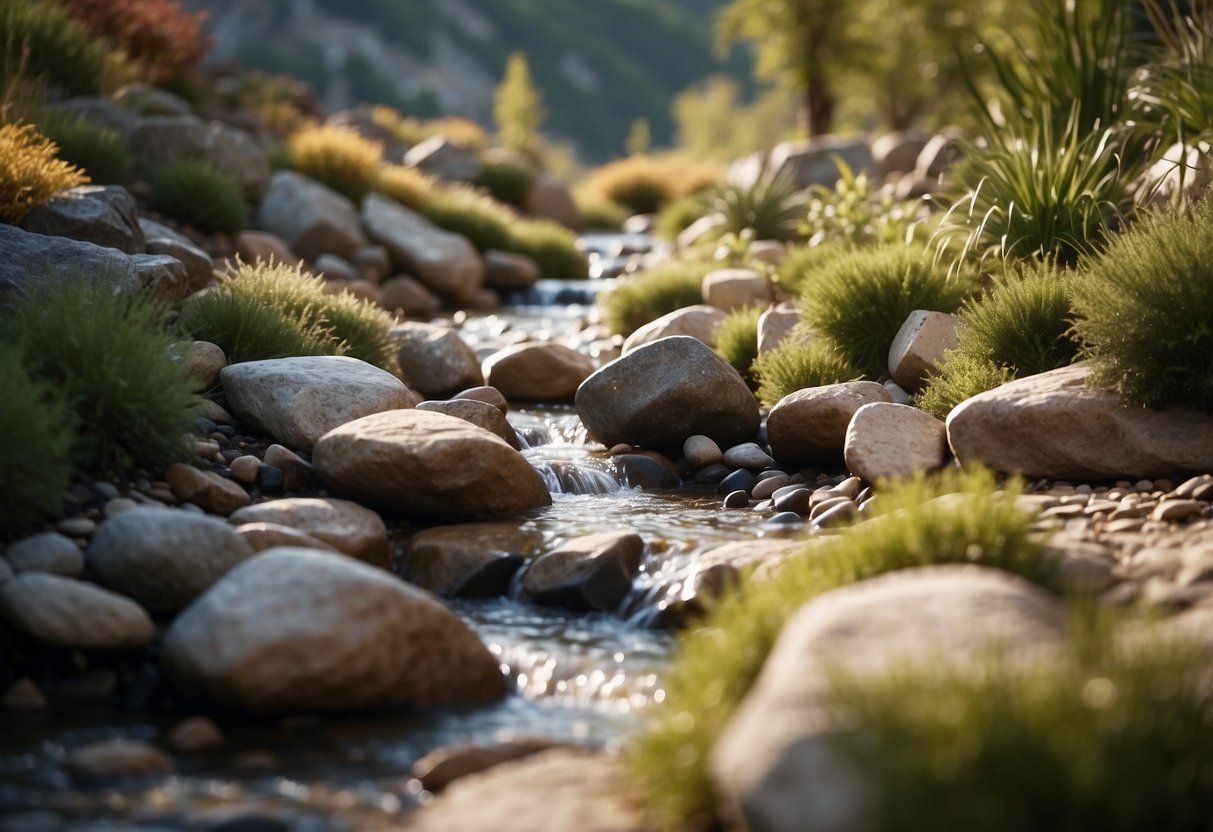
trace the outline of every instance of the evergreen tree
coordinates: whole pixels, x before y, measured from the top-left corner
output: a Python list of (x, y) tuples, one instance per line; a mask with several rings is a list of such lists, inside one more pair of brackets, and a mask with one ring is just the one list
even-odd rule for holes
[(525, 53), (515, 52), (508, 59), (504, 78), (495, 91), (493, 111), (500, 143), (503, 147), (533, 156), (537, 156), (539, 149), (539, 128), (545, 116), (541, 92), (534, 86)]

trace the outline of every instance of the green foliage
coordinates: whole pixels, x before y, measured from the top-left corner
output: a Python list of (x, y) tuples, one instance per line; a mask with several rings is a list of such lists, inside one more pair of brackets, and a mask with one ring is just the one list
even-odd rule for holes
[(392, 164), (387, 164), (380, 168), (375, 189), (414, 211), (422, 212), (433, 196), (436, 186), (433, 180), (425, 174), (415, 168)]
[(777, 346), (760, 354), (751, 366), (751, 372), (757, 383), (757, 396), (764, 406), (772, 407), (787, 395), (802, 389), (856, 380), (863, 376), (862, 370), (852, 363), (848, 355), (806, 329), (802, 327), (795, 330)]
[(239, 185), (227, 174), (204, 161), (195, 159), (180, 159), (165, 165), (157, 174), (152, 184), (150, 203), (157, 210), (205, 233), (222, 233), (233, 235), (244, 229), (248, 219), (248, 210)]
[(1133, 831), (1145, 829), (1204, 830), (1213, 807), (1213, 694), (1208, 683), (1207, 660), (1196, 644), (1155, 634), (1131, 646), (1117, 644), (1109, 626), (1104, 634), (1080, 634), (1066, 655), (1024, 667), (1000, 663), (995, 655), (983, 660), (980, 671), (949, 670), (923, 664), (901, 666), (882, 678), (837, 676), (831, 680), (830, 713), (835, 744), (876, 784), (880, 796), (876, 828), (897, 832), (949, 829), (977, 829), (1006, 832), (1034, 829)]
[(2, 124), (0, 128), (0, 222), (16, 224), (33, 208), (49, 201), (58, 193), (89, 181), (88, 177), (75, 167), (57, 157), (57, 146), (38, 132), (31, 124)]
[(588, 259), (585, 253), (578, 248), (575, 234), (560, 224), (549, 220), (517, 218), (509, 225), (510, 245), (508, 250), (529, 256), (539, 265), (541, 275), (545, 277), (572, 279), (588, 277)]
[(884, 244), (909, 241), (915, 227), (925, 218), (926, 205), (920, 201), (897, 201), (891, 184), (874, 189), (865, 171), (856, 175), (840, 157), (836, 162), (841, 176), (833, 189), (819, 185), (811, 188), (804, 221), (799, 230), (811, 245), (832, 241), (843, 241), (856, 245)]
[(958, 308), (970, 289), (969, 281), (963, 276), (950, 277), (943, 267), (933, 263), (920, 249), (895, 245), (850, 251), (833, 259), (817, 270), (803, 291), (802, 315), (805, 323), (847, 357), (848, 361), (869, 377), (876, 378), (887, 373), (888, 353), (897, 332), (910, 313), (917, 309), (951, 312)]
[(764, 309), (758, 306), (751, 306), (732, 311), (715, 329), (713, 335), (713, 349), (754, 386), (755, 382), (750, 369), (758, 356), (758, 329), (759, 321)]
[(513, 52), (507, 61), (504, 78), (495, 91), (493, 109), (494, 120), (497, 125), (500, 144), (507, 149), (523, 153), (534, 153), (538, 151), (539, 129), (545, 115), (540, 91), (536, 88), (532, 79), (526, 56), (523, 52)]
[(652, 157), (638, 156), (614, 161), (592, 171), (586, 183), (586, 189), (595, 199), (607, 201), (622, 206), (633, 214), (655, 213), (665, 204), (677, 195), (678, 188), (668, 167)]
[(850, 244), (840, 240), (834, 240), (813, 245), (806, 244), (790, 246), (784, 259), (779, 265), (774, 276), (775, 283), (786, 293), (803, 298), (816, 275), (818, 271), (835, 259), (851, 250)]
[(58, 146), (57, 157), (81, 169), (93, 183), (122, 185), (129, 182), (132, 160), (124, 139), (117, 131), (100, 125), (85, 118), (55, 114), (38, 119), (38, 130)]
[(194, 339), (211, 341), (222, 347), (230, 363), (305, 355), (349, 355), (393, 372), (397, 369), (394, 343), (390, 333), (394, 319), (380, 308), (346, 293), (325, 294), (323, 279), (303, 274), (298, 267), (259, 263), (255, 265), (240, 264), (228, 272), (218, 286), (188, 298), (182, 307), (181, 323)]
[(795, 98), (788, 90), (778, 86), (767, 90), (750, 103), (743, 102), (741, 85), (730, 77), (717, 74), (679, 93), (673, 102), (672, 108), (677, 130), (677, 143), (680, 150), (695, 158), (711, 159), (727, 163), (751, 153), (768, 150), (781, 140), (791, 137), (795, 129)]
[(703, 302), (702, 283), (705, 276), (718, 267), (714, 264), (683, 262), (672, 262), (648, 269), (628, 278), (622, 278), (614, 289), (599, 296), (604, 321), (612, 332), (626, 337), (640, 327), (670, 312)]
[(481, 252), (492, 250), (509, 251), (512, 241), (510, 228), (516, 217), (507, 207), (467, 186), (448, 186), (433, 193), (423, 209), (424, 215), (433, 223), (447, 230), (464, 236)]
[(966, 399), (1017, 378), (1051, 370), (1072, 363), (1079, 347), (1070, 329), (1072, 316), (1071, 293), (1072, 276), (1038, 265), (1019, 275), (1010, 273), (979, 299), (968, 301), (959, 314), (961, 325), (956, 349), (946, 354), (937, 374), (930, 376), (918, 401), (919, 406), (942, 419), (957, 405)]
[(654, 232), (657, 236), (670, 241), (676, 240), (679, 234), (707, 213), (701, 194), (683, 196), (665, 204), (658, 213), (654, 222)]
[(1092, 362), (1092, 382), (1114, 388), (1130, 401), (1149, 406), (1184, 404), (1203, 409), (1213, 408), (1213, 245), (1213, 206), (1207, 198), (1190, 214), (1149, 216), (1113, 239), (1105, 253), (1091, 262), (1074, 288), (1075, 332), (1083, 344), (1082, 356)]
[(1184, 12), (1179, 5), (1161, 0), (1147, 0), (1143, 4), (1160, 43), (1148, 63), (1139, 70), (1128, 93), (1130, 110), (1137, 124), (1148, 125), (1164, 136), (1186, 144), (1213, 134), (1213, 6), (1204, 0), (1193, 4)]
[(354, 130), (336, 125), (328, 124), (303, 128), (292, 135), (287, 144), (291, 168), (322, 183), (357, 203), (377, 184), (382, 155), (382, 145), (365, 138)]
[(482, 162), (473, 184), (487, 191), (491, 197), (503, 203), (519, 209), (524, 209), (536, 179), (536, 174), (531, 168), (525, 165), (505, 160), (493, 161)]
[(577, 200), (578, 209), (581, 216), (583, 226), (588, 230), (611, 231), (619, 231), (630, 214), (627, 209), (609, 200), (583, 197)]
[(79, 467), (101, 474), (111, 469), (127, 471), (139, 466), (157, 466), (184, 458), (198, 400), (184, 371), (181, 341), (161, 322), (160, 311), (146, 294), (116, 293), (109, 280), (92, 276), (58, 282), (15, 303), (12, 316), (0, 323), (2, 340), (22, 346), (29, 374), (55, 388), (74, 414), (81, 428), (73, 451)]
[(12, 72), (17, 70), (26, 78), (41, 79), (68, 95), (87, 95), (107, 92), (117, 88), (130, 74), (125, 58), (107, 39), (95, 35), (58, 3), (41, 0), (0, 0), (0, 45), (17, 63), (11, 66), (8, 59), (4, 60), (0, 80), (5, 87), (13, 79)]
[(748, 229), (756, 239), (790, 240), (796, 236), (804, 205), (802, 195), (797, 191), (790, 175), (781, 175), (765, 168), (751, 183), (730, 182), (708, 190), (703, 194), (703, 204), (707, 214), (713, 217), (716, 233), (738, 235)]
[(30, 376), (25, 370), (20, 349), (10, 343), (0, 344), (0, 438), (0, 478), (5, 496), (0, 502), (0, 540), (16, 538), (37, 528), (38, 524), (56, 512), (71, 481), (72, 471), (71, 454), (76, 424), (74, 414), (50, 382)]
[(880, 515), (829, 538), (820, 538), (801, 554), (785, 561), (774, 576), (742, 583), (738, 590), (722, 599), (702, 627), (686, 636), (679, 658), (667, 677), (666, 698), (648, 731), (633, 748), (632, 760), (637, 782), (649, 790), (651, 804), (677, 826), (707, 827), (716, 815), (716, 800), (707, 771), (707, 758), (717, 738), (753, 682), (784, 623), (803, 604), (827, 591), (893, 571), (934, 564), (973, 563), (1008, 571), (1051, 588), (1056, 585), (1056, 565), (1052, 556), (1030, 536), (1032, 518), (1016, 505), (1017, 484), (997, 490), (993, 477), (985, 471), (947, 472), (931, 479), (918, 478), (891, 487), (877, 497)]

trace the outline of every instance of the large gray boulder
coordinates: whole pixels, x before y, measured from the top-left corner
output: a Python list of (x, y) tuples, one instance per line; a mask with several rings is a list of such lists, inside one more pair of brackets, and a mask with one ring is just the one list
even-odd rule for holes
[(183, 264), (187, 277), (186, 293), (191, 294), (212, 285), (215, 280), (215, 265), (212, 257), (182, 235), (163, 225), (140, 217), (139, 225), (144, 237), (144, 250), (147, 254), (173, 257)]
[(1089, 366), (1075, 365), (1013, 381), (967, 400), (952, 411), (947, 418), (948, 442), (960, 462), (981, 461), (996, 470), (1052, 479), (1104, 480), (1155, 478), (1182, 473), (1213, 472), (1213, 415), (1179, 407), (1157, 410), (1125, 405), (1115, 392), (1088, 387)]
[(267, 154), (251, 135), (232, 126), (216, 121), (205, 121), (193, 116), (154, 116), (141, 119), (131, 132), (128, 141), (135, 163), (135, 175), (149, 181), (167, 164), (185, 158), (200, 159), (223, 171), (234, 179), (250, 202), (256, 203), (264, 196), (269, 185), (271, 171)]
[(315, 260), (325, 253), (348, 258), (361, 246), (366, 244), (355, 205), (346, 197), (320, 183), (292, 171), (278, 171), (273, 175), (269, 188), (256, 214), (255, 223), (259, 229), (273, 234), (287, 243), (294, 253), (309, 260)]
[(333, 428), (371, 413), (412, 407), (419, 398), (391, 373), (357, 359), (344, 356), (302, 356), (231, 364), (222, 370), (220, 376), (228, 404), (241, 419), (273, 436), (278, 442), (297, 450), (310, 451), (318, 439)]
[(432, 597), (386, 572), (342, 556), (305, 548), (279, 548), (265, 551), (233, 570), (175, 620), (164, 638), (163, 664), (172, 682), (183, 694), (207, 704), (255, 712), (328, 711), (396, 705), (425, 706), (484, 703), (502, 698), (506, 688), (497, 660), (461, 620)]
[(788, 394), (771, 409), (767, 419), (768, 440), (774, 459), (785, 465), (800, 465), (833, 461), (843, 455), (848, 425), (855, 413), (866, 404), (891, 401), (888, 391), (879, 383), (867, 381), (857, 381), (807, 388)]
[(405, 165), (416, 168), (440, 180), (450, 182), (470, 182), (476, 177), (480, 167), (480, 161), (475, 150), (439, 134), (431, 137), (408, 149), (403, 156)]
[(877, 678), (912, 661), (951, 668), (959, 672), (977, 671), (996, 654), (1002, 662), (1030, 662), (1062, 646), (1066, 617), (1058, 599), (1005, 572), (955, 565), (911, 570), (856, 584), (821, 596), (802, 607), (785, 626), (751, 690), (718, 739), (710, 759), (711, 774), (723, 798), (727, 824), (769, 832), (862, 832), (875, 829), (879, 785), (832, 744), (832, 726), (829, 713), (831, 680), (839, 673), (858, 681)]
[(325, 434), (315, 445), (312, 458), (317, 474), (334, 490), (370, 504), (416, 516), (502, 518), (550, 504), (552, 498), (539, 474), (520, 453), (494, 434), (452, 415), (418, 410), (393, 410), (356, 419)]
[(583, 382), (575, 395), (575, 408), (593, 438), (609, 447), (622, 442), (657, 450), (680, 451), (685, 438), (701, 433), (725, 448), (753, 438), (761, 418), (756, 400), (739, 373), (701, 341), (687, 336), (674, 336), (645, 345), (600, 368)]
[(477, 354), (456, 331), (450, 328), (421, 322), (402, 322), (393, 327), (392, 335), (398, 347), (397, 357), (402, 378), (409, 387), (428, 397), (447, 397), (468, 388), (484, 385), (484, 379)]
[(173, 613), (181, 610), (236, 565), (254, 555), (253, 549), (231, 526), (216, 518), (173, 509), (140, 506), (117, 515), (102, 524), (87, 547), (88, 565), (106, 586), (134, 600), (154, 613)]
[(23, 228), (34, 233), (69, 238), (119, 250), (128, 254), (145, 253), (145, 239), (139, 223), (137, 204), (126, 188), (114, 185), (107, 186), (83, 185), (63, 192), (51, 200), (31, 210), (20, 223)]
[(14, 628), (41, 643), (78, 650), (128, 650), (146, 647), (155, 636), (155, 628), (147, 612), (134, 601), (96, 585), (49, 573), (27, 572), (0, 583), (0, 618)]
[(362, 221), (368, 237), (386, 248), (396, 269), (415, 277), (436, 293), (456, 303), (468, 303), (475, 299), (483, 281), (484, 267), (482, 259), (467, 239), (437, 227), (420, 215), (379, 194), (370, 194), (362, 204)]
[(116, 292), (135, 292), (148, 289), (162, 302), (173, 305), (189, 292), (189, 281), (185, 268), (179, 260), (167, 256), (142, 254), (128, 255), (116, 249), (60, 237), (31, 233), (13, 226), (0, 224), (0, 250), (4, 255), (0, 260), (0, 302), (7, 295), (23, 296), (38, 289), (66, 279), (84, 279), (92, 281), (107, 280)]

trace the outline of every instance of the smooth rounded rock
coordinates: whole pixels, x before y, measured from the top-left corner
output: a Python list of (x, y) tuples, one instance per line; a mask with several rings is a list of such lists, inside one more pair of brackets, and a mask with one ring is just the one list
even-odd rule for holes
[(622, 348), (622, 353), (626, 354), (639, 347), (665, 337), (678, 336), (693, 337), (711, 346), (716, 327), (728, 316), (727, 312), (706, 304), (696, 304), (666, 314), (640, 327), (625, 339)]
[(333, 546), (298, 529), (269, 522), (243, 523), (236, 527), (236, 531), (252, 548), (256, 553), (279, 547), (293, 547), (314, 548), (335, 553), (339, 550)]
[(795, 466), (823, 462), (833, 462), (842, 457), (844, 451), (847, 428), (855, 412), (865, 404), (890, 401), (889, 394), (881, 384), (868, 381), (857, 381), (803, 389), (787, 395), (772, 408), (767, 419), (767, 437), (774, 458), (781, 464)]
[(536, 530), (503, 523), (471, 523), (427, 529), (416, 534), (410, 541), (402, 559), (401, 573), (409, 581), (425, 589), (447, 597), (495, 597), (506, 594), (514, 575), (527, 559), (538, 552), (543, 542), (542, 534)]
[(676, 468), (667, 460), (652, 452), (646, 453), (625, 453), (615, 455), (613, 459), (616, 469), (620, 472), (625, 487), (646, 489), (676, 488), (681, 481)]
[(743, 443), (734, 446), (725, 451), (723, 455), (723, 461), (725, 465), (735, 468), (742, 468), (753, 471), (759, 471), (768, 466), (773, 462), (772, 458), (755, 443)]
[(95, 585), (49, 573), (27, 572), (0, 584), (0, 617), (16, 629), (42, 643), (81, 650), (125, 650), (143, 648), (151, 642), (155, 632), (153, 624), (146, 611), (132, 600)]
[(582, 382), (594, 372), (594, 361), (587, 356), (557, 342), (527, 342), (507, 347), (489, 356), (483, 363), (484, 378), (487, 384), (497, 389), (510, 401), (549, 402), (563, 402), (572, 400)]
[(523, 578), (523, 590), (538, 603), (559, 606), (581, 611), (610, 611), (618, 606), (631, 588), (633, 576), (638, 572), (645, 545), (639, 535), (631, 532), (604, 532), (585, 536), (568, 541), (555, 550), (540, 557), (531, 564)]
[(463, 390), (453, 396), (452, 400), (463, 400), (467, 399), (484, 402), (492, 405), (501, 411), (503, 415), (508, 414), (509, 407), (508, 402), (504, 395), (493, 386), (482, 385)]
[(417, 322), (404, 322), (393, 327), (392, 336), (397, 346), (397, 355), (402, 378), (407, 385), (427, 397), (438, 398), (449, 396), (467, 388), (485, 384), (477, 354), (454, 329), (447, 327)]
[(249, 506), (231, 515), (228, 522), (237, 526), (260, 523), (289, 527), (327, 544), (342, 553), (375, 566), (391, 569), (391, 560), (386, 526), (379, 514), (356, 503), (334, 498), (300, 498), (278, 499)]
[(253, 484), (263, 463), (251, 454), (235, 458), (229, 465), (229, 469), (234, 479), (245, 484)]
[(193, 384), (193, 390), (200, 392), (209, 390), (219, 383), (220, 373), (227, 364), (226, 356), (222, 348), (213, 343), (205, 341), (192, 341), (185, 354), (185, 372)]
[(690, 466), (695, 469), (701, 469), (705, 467), (722, 461), (723, 455), (720, 446), (709, 437), (701, 435), (694, 435), (687, 438), (683, 444), (683, 454)]
[(166, 776), (173, 771), (172, 761), (163, 751), (144, 741), (132, 739), (115, 739), (96, 742), (71, 750), (64, 761), (64, 768), (76, 781), (93, 784), (102, 783), (116, 780), (141, 779)]
[(4, 557), (14, 573), (32, 572), (45, 572), (72, 578), (78, 577), (83, 573), (85, 564), (83, 552), (72, 539), (58, 532), (48, 531), (21, 540), (11, 544), (5, 552)]
[(854, 414), (847, 429), (844, 447), (844, 458), (849, 470), (868, 482), (891, 479), (900, 479), (935, 470), (943, 465), (947, 454), (947, 434), (945, 424), (928, 413), (907, 405), (880, 402), (863, 405)]
[(174, 496), (183, 503), (191, 503), (210, 513), (222, 515), (228, 514), (250, 503), (251, 499), (248, 494), (238, 483), (224, 478), (212, 471), (203, 471), (182, 463), (174, 463), (166, 469), (165, 478)]
[(720, 481), (717, 487), (717, 492), (726, 494), (736, 490), (744, 490), (747, 494), (752, 491), (757, 482), (757, 480), (753, 473), (745, 469), (738, 469), (729, 474)]
[(723, 502), (724, 508), (728, 509), (747, 508), (749, 504), (750, 495), (744, 490), (739, 489), (728, 493)]
[(397, 705), (429, 706), (483, 703), (501, 699), (506, 687), (497, 660), (459, 618), (430, 596), (382, 570), (343, 557), (309, 549), (278, 548), (258, 555), (227, 575), (174, 621), (164, 639), (163, 663), (176, 689), (192, 698), (215, 705), (256, 712), (329, 711)]
[(446, 414), (462, 419), (491, 432), (508, 443), (514, 449), (521, 450), (521, 445), (517, 433), (502, 412), (495, 406), (486, 402), (469, 399), (453, 399), (444, 401), (425, 401), (418, 404), (415, 409)]

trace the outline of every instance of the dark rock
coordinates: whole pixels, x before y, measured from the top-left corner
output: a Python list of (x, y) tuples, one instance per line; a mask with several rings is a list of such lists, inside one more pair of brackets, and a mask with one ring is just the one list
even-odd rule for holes
[(145, 240), (139, 223), (137, 206), (132, 196), (124, 188), (115, 185), (107, 186), (83, 185), (66, 191), (48, 202), (32, 209), (21, 222), (22, 228), (33, 233), (69, 238), (119, 250), (129, 254), (144, 254)]

